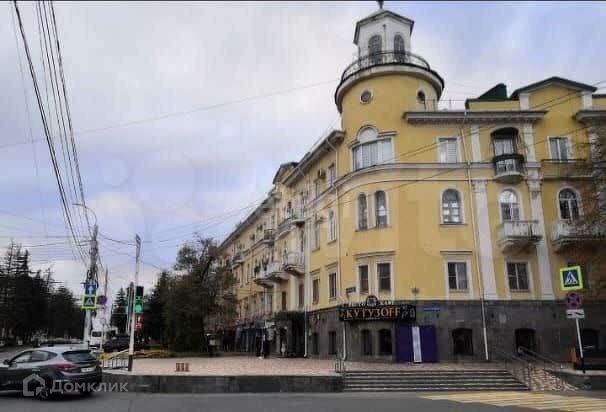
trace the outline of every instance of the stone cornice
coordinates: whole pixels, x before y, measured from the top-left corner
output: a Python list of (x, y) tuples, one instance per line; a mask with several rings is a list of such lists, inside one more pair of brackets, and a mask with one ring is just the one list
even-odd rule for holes
[(602, 123), (606, 122), (606, 110), (590, 109), (584, 109), (586, 110), (581, 110), (575, 114), (574, 118), (578, 121), (584, 123)]
[(410, 111), (404, 112), (403, 117), (409, 124), (416, 124), (420, 125), (427, 124), (461, 124), (463, 121), (476, 124), (489, 123), (533, 123), (542, 119), (547, 112), (546, 110), (491, 110), (483, 111), (448, 110), (444, 111)]

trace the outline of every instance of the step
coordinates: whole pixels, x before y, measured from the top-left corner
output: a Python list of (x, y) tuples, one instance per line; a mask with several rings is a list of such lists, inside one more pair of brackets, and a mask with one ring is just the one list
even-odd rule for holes
[(374, 387), (390, 387), (421, 386), (462, 386), (466, 387), (471, 386), (481, 387), (488, 386), (494, 387), (495, 386), (525, 386), (518, 382), (497, 383), (489, 382), (469, 382), (465, 383), (455, 382), (420, 382), (398, 383), (365, 382), (361, 382), (359, 383), (344, 383), (344, 387), (359, 387), (363, 386)]
[(439, 370), (387, 370), (367, 371), (347, 370), (346, 373), (348, 374), (357, 375), (376, 374), (380, 375), (395, 374), (432, 374), (455, 375), (478, 374), (482, 375), (485, 374), (510, 374), (507, 370)]
[(437, 388), (433, 387), (417, 386), (419, 387), (395, 388), (344, 388), (343, 392), (429, 392), (452, 391), (523, 391), (528, 391), (529, 389), (525, 387), (509, 388), (511, 387), (497, 387), (483, 388), (479, 389), (476, 387), (461, 388), (456, 386)]

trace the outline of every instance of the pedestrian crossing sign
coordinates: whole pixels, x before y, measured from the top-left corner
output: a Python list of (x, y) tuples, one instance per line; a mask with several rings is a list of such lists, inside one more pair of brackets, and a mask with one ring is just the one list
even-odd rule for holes
[(96, 296), (94, 295), (83, 295), (82, 301), (81, 308), (87, 310), (96, 308)]
[(571, 267), (565, 267), (560, 269), (560, 281), (562, 291), (578, 290), (583, 289), (583, 281), (581, 267), (579, 266), (573, 266)]

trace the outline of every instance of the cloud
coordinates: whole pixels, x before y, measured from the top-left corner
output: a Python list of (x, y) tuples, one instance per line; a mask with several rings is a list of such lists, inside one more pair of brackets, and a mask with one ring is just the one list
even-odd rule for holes
[[(98, 215), (101, 234), (130, 244), (136, 232), (144, 238), (143, 260), (159, 267), (171, 267), (179, 245), (199, 230), (210, 236), (222, 237), (250, 210), (246, 208), (270, 189), (272, 177), (280, 163), (299, 159), (328, 127), (340, 124), (332, 94), (342, 70), (351, 62), (355, 48), (352, 43), (355, 21), (377, 10), (374, 2), (308, 2), (256, 3), (55, 2), (67, 86), (88, 203)], [(605, 4), (550, 4), (388, 2), (385, 7), (415, 20), (413, 51), (425, 57), (446, 81), (445, 99), (453, 99), (453, 107), (461, 107), (465, 98), (475, 96), (499, 82), (506, 82), (511, 89), (555, 74), (590, 83), (602, 80), (605, 56), (599, 53), (606, 29), (601, 23), (606, 16)], [(2, 145), (30, 140), (29, 127), (35, 140), (43, 136), (30, 78), (26, 69), (22, 83), (12, 24), (0, 24), (0, 60), (0, 85), (3, 97), (0, 101), (0, 161), (2, 165), (0, 208), (35, 220), (3, 215), (0, 227), (4, 236), (12, 236), (30, 246), (41, 240), (31, 236), (64, 235), (65, 231), (46, 142), (35, 142), (39, 173), (36, 177), (31, 143), (8, 147)], [(132, 279), (134, 248), (130, 245), (100, 238), (100, 252), (110, 269), (112, 292)], [(56, 260), (56, 265), (72, 286), (84, 273), (82, 263), (69, 264), (71, 251), (66, 244), (31, 249), (36, 260)], [(36, 68), (41, 70), (34, 4), (19, 2)], [(11, 22), (12, 4), (0, 3), (0, 21)], [(143, 265), (141, 278), (152, 279), (160, 269)], [(30, 120), (25, 107), (24, 89), (29, 103)]]

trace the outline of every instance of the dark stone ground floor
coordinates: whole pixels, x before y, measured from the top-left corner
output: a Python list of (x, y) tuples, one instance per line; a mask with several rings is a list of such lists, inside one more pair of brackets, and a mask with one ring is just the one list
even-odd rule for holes
[[(435, 361), (475, 361), (484, 359), (484, 330), (482, 313), (484, 312), (488, 349), (498, 348), (509, 353), (514, 353), (520, 345), (555, 360), (570, 361), (570, 350), (577, 345), (575, 321), (566, 318), (566, 304), (562, 301), (485, 301), (483, 312), (479, 301), (409, 301), (396, 303), (416, 305), (416, 321), (340, 321), (338, 307), (296, 315), (292, 314), (286, 317), (282, 314), (266, 321), (259, 321), (240, 329), (235, 340), (235, 349), (256, 353), (265, 339), (269, 340), (267, 349), (272, 356), (283, 356), (325, 358), (340, 356), (345, 353), (348, 360), (390, 362), (402, 361), (401, 356), (403, 329), (419, 326), (423, 329), (431, 329)], [(606, 349), (606, 301), (585, 303), (586, 318), (580, 321), (583, 345)], [(305, 335), (305, 321), (308, 326)]]

